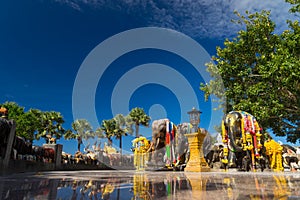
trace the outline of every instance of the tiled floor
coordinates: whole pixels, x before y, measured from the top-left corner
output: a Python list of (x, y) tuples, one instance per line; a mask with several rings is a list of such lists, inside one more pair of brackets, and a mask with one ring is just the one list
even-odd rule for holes
[(5, 176), (0, 177), (0, 199), (69, 199), (174, 199), (277, 199), (300, 199), (300, 172), (238, 172), (234, 171), (224, 172), (221, 171), (200, 173), (186, 172), (161, 171), (157, 172), (151, 171), (113, 170), (111, 171), (57, 171), (34, 173), (23, 173)]

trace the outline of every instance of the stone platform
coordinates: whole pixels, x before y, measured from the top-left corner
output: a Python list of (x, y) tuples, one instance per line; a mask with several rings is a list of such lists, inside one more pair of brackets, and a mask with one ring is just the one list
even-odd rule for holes
[(131, 199), (300, 199), (300, 172), (246, 172), (226, 171), (197, 172), (149, 171), (119, 170), (85, 170), (83, 171), (50, 171), (12, 174), (0, 177), (0, 199), (118, 199), (122, 200)]

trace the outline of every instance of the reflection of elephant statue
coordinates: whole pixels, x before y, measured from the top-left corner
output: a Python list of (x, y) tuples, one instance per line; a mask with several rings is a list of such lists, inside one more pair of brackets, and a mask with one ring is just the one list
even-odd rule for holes
[(133, 186), (132, 190), (133, 194), (132, 200), (141, 199), (145, 200), (156, 199), (182, 199), (182, 193), (184, 193), (184, 199), (192, 199), (190, 192), (192, 189), (189, 179), (183, 174), (174, 174), (164, 173), (158, 176), (159, 178), (150, 174), (140, 173), (136, 173), (133, 177)]
[[(253, 116), (248, 113), (241, 111), (233, 111), (224, 116), (222, 123), (222, 137), (224, 145), (223, 154), (224, 152), (224, 159), (221, 160), (225, 167), (229, 166), (237, 167), (242, 170), (249, 171), (251, 167), (253, 171), (258, 167), (257, 164), (259, 163), (262, 171), (265, 167), (264, 159), (262, 158), (262, 154), (264, 154), (264, 151), (262, 134), (260, 133), (261, 129), (258, 124), (256, 120)], [(228, 164), (228, 159), (231, 155), (232, 157)]]
[[(157, 180), (150, 180), (150, 188), (149, 192), (151, 196), (152, 197), (147, 199), (149, 199), (193, 199), (190, 193), (192, 189), (190, 182), (186, 176), (178, 174), (175, 174), (171, 176), (166, 175), (163, 179)], [(179, 195), (183, 194), (184, 192), (184, 198)], [(138, 198), (141, 199), (145, 199), (147, 198)]]

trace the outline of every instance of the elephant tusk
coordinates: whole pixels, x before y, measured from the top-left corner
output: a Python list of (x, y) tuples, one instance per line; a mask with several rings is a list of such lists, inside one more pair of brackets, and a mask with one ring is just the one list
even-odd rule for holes
[(158, 138), (156, 143), (155, 150), (158, 146), (160, 138)]

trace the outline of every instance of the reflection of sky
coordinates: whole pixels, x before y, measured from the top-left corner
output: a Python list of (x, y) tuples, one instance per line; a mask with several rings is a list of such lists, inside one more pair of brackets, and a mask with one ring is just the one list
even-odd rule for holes
[[(286, 28), (285, 19), (290, 18), (287, 11), (288, 5), (281, 0), (227, 1), (216, 0), (192, 1), (182, 0), (169, 1), (165, 0), (155, 1), (131, 1), (117, 0), (113, 1), (101, 0), (88, 1), (82, 0), (53, 0), (49, 1), (17, 1), (2, 1), (0, 8), (0, 24), (2, 28), (0, 34), (0, 68), (4, 75), (0, 79), (1, 89), (0, 103), (7, 101), (14, 101), (26, 109), (35, 108), (45, 111), (60, 111), (65, 119), (64, 127), (69, 129), (73, 121), (72, 104), (72, 91), (78, 71), (82, 63), (92, 50), (102, 42), (114, 35), (133, 28), (150, 27), (160, 27), (172, 29), (184, 34), (198, 42), (210, 56), (216, 54), (216, 46), (222, 46), (224, 39), (234, 37), (241, 27), (230, 23), (234, 9), (243, 12), (247, 9), (254, 11), (262, 9), (272, 9), (271, 17), (277, 22), (277, 33)], [(203, 94), (199, 89), (199, 84), (203, 80), (186, 60), (170, 52), (151, 49), (135, 50), (121, 56), (112, 63), (102, 77), (98, 85), (96, 95), (89, 98), (94, 98), (96, 102), (95, 108), (99, 122), (112, 117), (111, 102), (114, 87), (125, 73), (139, 65), (154, 63), (168, 66), (180, 73), (192, 88), (192, 92), (185, 92), (189, 89), (170, 77), (170, 82), (180, 91), (176, 93), (165, 85), (160, 85), (156, 83), (144, 85), (135, 89), (125, 106), (131, 108), (136, 106), (145, 107), (145, 111), (154, 118), (167, 117), (176, 123), (187, 121), (187, 109), (192, 109), (191, 93), (195, 93), (202, 113), (200, 127), (208, 128), (210, 123), (219, 124), (220, 119), (212, 118), (212, 105), (208, 102), (204, 102)], [(57, 141), (64, 145), (63, 150), (69, 153), (75, 153), (77, 140), (67, 141), (61, 139)], [(123, 140), (127, 151), (131, 145), (132, 136)], [(141, 134), (150, 136), (152, 131), (148, 128), (141, 127)], [(115, 95), (115, 109), (125, 103)], [(41, 146), (45, 141), (41, 140), (36, 143)], [(113, 47), (115, 48), (122, 47), (122, 43)], [(186, 54), (196, 53), (192, 51)], [(97, 128), (93, 123), (93, 129)], [(214, 130), (208, 130), (213, 134)], [(100, 55), (98, 59), (103, 59)], [(118, 141), (114, 141), (117, 146)]]
[[(70, 186), (68, 187), (61, 187), (57, 189), (57, 197), (63, 199), (68, 199), (72, 196), (74, 192), (72, 188)], [(80, 188), (78, 188), (74, 191), (77, 193), (81, 192), (80, 191)]]

